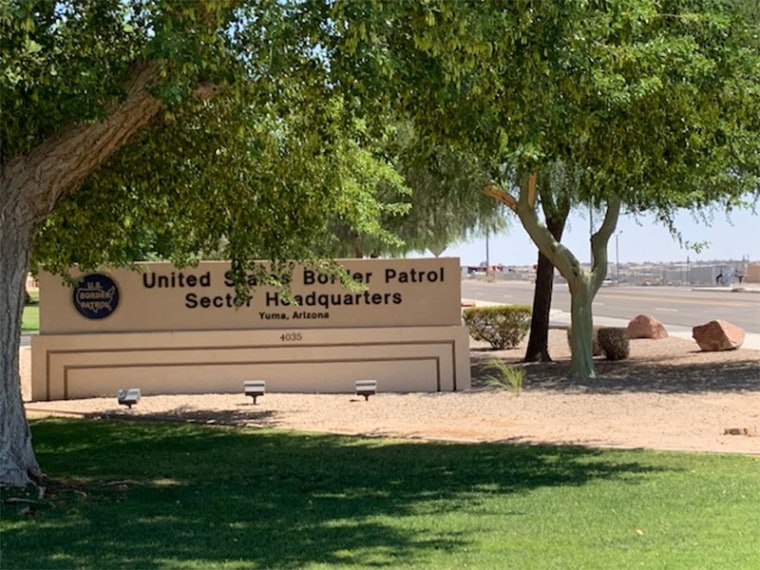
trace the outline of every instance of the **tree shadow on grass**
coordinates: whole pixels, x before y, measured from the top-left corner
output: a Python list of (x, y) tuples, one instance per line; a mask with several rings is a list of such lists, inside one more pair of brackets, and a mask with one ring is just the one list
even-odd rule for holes
[(29, 520), (20, 519), (3, 531), (4, 567), (69, 568), (115, 568), (218, 567), (233, 561), (240, 567), (294, 568), (309, 565), (383, 567), (423, 565), (438, 552), (456, 552), (477, 543), (477, 531), (462, 523), (442, 529), (439, 524), (460, 512), (474, 515), (482, 508), (505, 517), (519, 516), (511, 497), (518, 498), (544, 487), (581, 486), (596, 480), (618, 480), (630, 485), (659, 468), (623, 455), (577, 447), (441, 444), (263, 431), (190, 425), (50, 419), (32, 422), (38, 457), (53, 478), (48, 495), (51, 507)]

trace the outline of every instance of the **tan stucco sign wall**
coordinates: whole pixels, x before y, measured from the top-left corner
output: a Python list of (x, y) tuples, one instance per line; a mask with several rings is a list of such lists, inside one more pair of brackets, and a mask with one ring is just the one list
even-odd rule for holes
[[(344, 260), (338, 261), (361, 286), (361, 290), (348, 290), (336, 279), (308, 267), (298, 266), (293, 273), (292, 292), (295, 303), (273, 287), (258, 285), (251, 275), (252, 299), (241, 307), (235, 307), (235, 291), (228, 262), (205, 262), (195, 267), (179, 269), (167, 263), (146, 263), (139, 272), (124, 269), (102, 272), (112, 283), (84, 283), (75, 292), (58, 277), (41, 272), (40, 329), (41, 334), (84, 332), (114, 332), (147, 331), (363, 327), (460, 325), (460, 272), (458, 258), (436, 259)], [(85, 309), (99, 310), (103, 313), (84, 316)]]
[(352, 392), (356, 379), (376, 378), (379, 391), (453, 391), (470, 387), (469, 334), (461, 322), (461, 284), (458, 258), (439, 259), (355, 260), (339, 261), (363, 288), (350, 291), (326, 275), (302, 266), (295, 268), (291, 291), (296, 304), (272, 287), (254, 286), (250, 303), (236, 308), (228, 262), (205, 262), (196, 267), (180, 269), (164, 263), (145, 263), (139, 272), (126, 270), (103, 271), (85, 276), (75, 289), (63, 283), (59, 277), (40, 273), (40, 333), (32, 338), (31, 400), (47, 400), (114, 395), (119, 388), (139, 387), (144, 395), (221, 392), (240, 392), (245, 379), (265, 379), (268, 392)]

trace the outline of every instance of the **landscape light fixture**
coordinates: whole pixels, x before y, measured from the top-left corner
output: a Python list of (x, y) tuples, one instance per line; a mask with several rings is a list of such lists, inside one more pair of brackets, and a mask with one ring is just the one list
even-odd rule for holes
[(139, 388), (132, 388), (128, 389), (119, 389), (117, 393), (117, 400), (120, 405), (125, 405), (129, 407), (129, 409), (139, 401), (141, 397), (141, 393)]
[(250, 380), (244, 382), (244, 392), (246, 396), (252, 397), (253, 402), (254, 406), (257, 402), (257, 397), (265, 395), (266, 386), (266, 382), (263, 380)]
[(361, 380), (357, 380), (355, 383), (356, 394), (364, 397), (366, 402), (370, 395), (375, 395), (377, 390), (377, 381), (373, 379), (365, 379)]

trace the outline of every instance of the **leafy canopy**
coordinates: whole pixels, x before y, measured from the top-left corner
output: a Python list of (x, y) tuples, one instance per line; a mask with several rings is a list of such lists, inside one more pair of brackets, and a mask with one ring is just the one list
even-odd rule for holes
[(60, 1), (5, 2), (0, 8), (1, 44), (0, 104), (4, 110), (0, 141), (3, 165), (77, 126), (103, 118), (125, 95), (125, 87), (139, 65), (151, 68), (156, 77), (149, 90), (162, 104), (161, 111), (142, 132), (74, 190), (65, 193), (36, 235), (34, 260), (59, 273), (74, 262), (87, 269), (103, 263), (123, 265), (144, 257), (168, 257), (180, 264), (191, 262), (205, 251), (244, 262), (254, 259), (306, 259), (327, 254), (331, 243), (330, 225), (336, 218), (384, 241), (392, 238), (377, 222), (378, 210), (395, 206), (380, 204), (373, 191), (378, 183), (400, 186), (399, 177), (385, 158), (368, 149), (365, 136), (332, 88), (329, 67), (315, 42), (321, 18), (299, 2), (74, 0)]
[(579, 202), (601, 204), (614, 193), (633, 211), (653, 210), (666, 220), (679, 207), (701, 208), (712, 203), (740, 205), (747, 192), (757, 192), (759, 165), (758, 84), (759, 70), (757, 19), (739, 2), (707, 0), (622, 0), (618, 2), (449, 2), (445, 0), (397, 3), (344, 1), (335, 2), (333, 44), (341, 65), (358, 70), (360, 79), (344, 87), (359, 96), (411, 115), (424, 135), (456, 144), (490, 164), (497, 180), (505, 173), (535, 170), (541, 164), (561, 161), (582, 173)]

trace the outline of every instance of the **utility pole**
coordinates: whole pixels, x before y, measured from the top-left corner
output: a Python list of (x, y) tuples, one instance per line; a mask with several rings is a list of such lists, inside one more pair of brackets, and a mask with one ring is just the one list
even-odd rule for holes
[(691, 283), (690, 274), (690, 257), (691, 256), (687, 255), (686, 266), (686, 274), (687, 272), (686, 279), (687, 285)]
[(589, 243), (590, 253), (589, 270), (593, 269), (593, 247), (592, 243), (593, 229), (593, 214), (592, 203), (589, 199)]
[(486, 256), (486, 278), (490, 277), (490, 263), (489, 242), (489, 238), (490, 232), (489, 228), (486, 228), (485, 240)]

